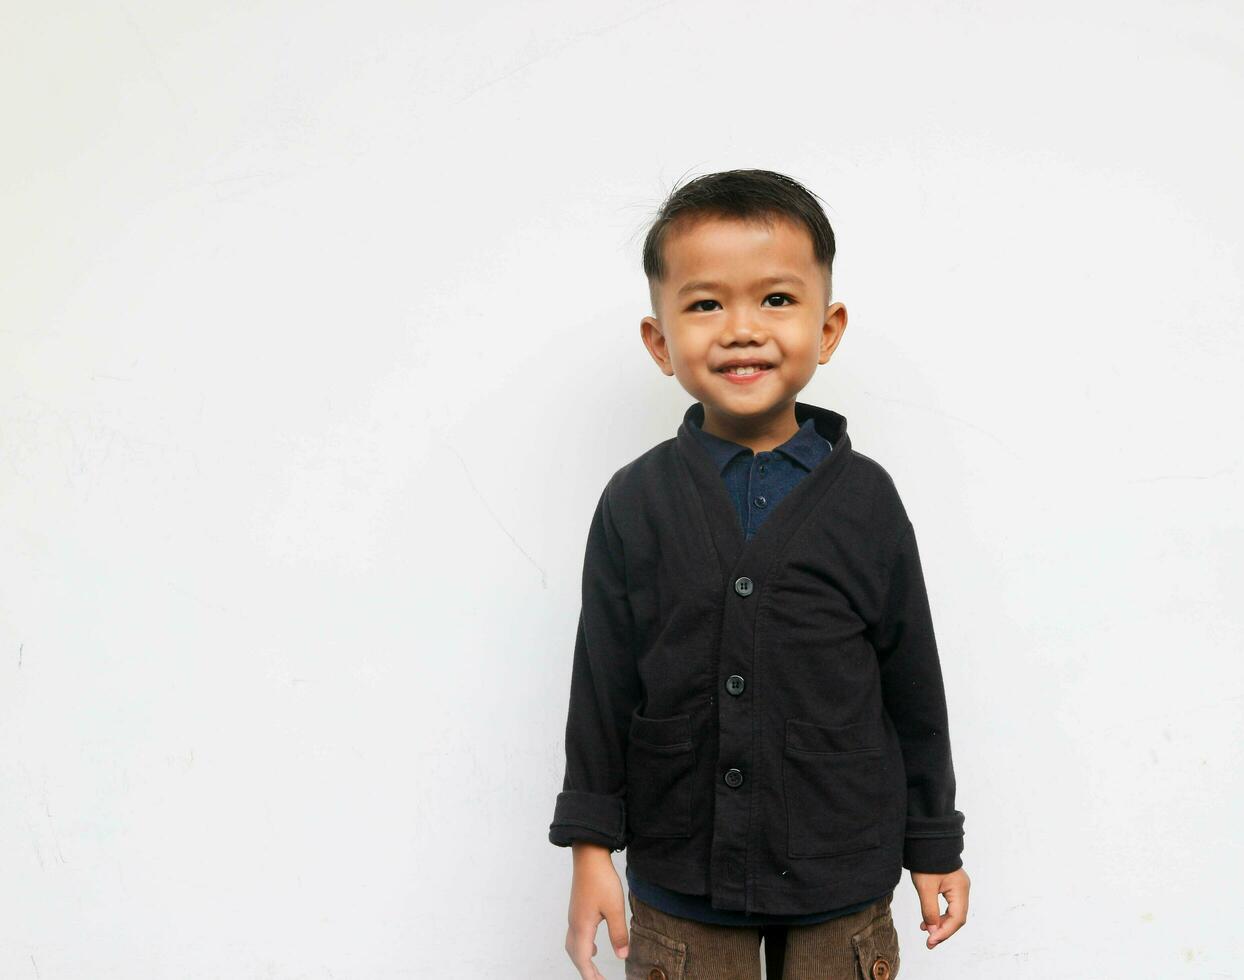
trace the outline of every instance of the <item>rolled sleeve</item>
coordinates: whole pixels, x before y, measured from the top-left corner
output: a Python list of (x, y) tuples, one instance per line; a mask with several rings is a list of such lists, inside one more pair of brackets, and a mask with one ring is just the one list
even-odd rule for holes
[(625, 823), (625, 802), (621, 797), (568, 789), (558, 794), (554, 817), (549, 830), (549, 841), (559, 846), (568, 846), (578, 840), (600, 844), (614, 850), (621, 850), (626, 846)]

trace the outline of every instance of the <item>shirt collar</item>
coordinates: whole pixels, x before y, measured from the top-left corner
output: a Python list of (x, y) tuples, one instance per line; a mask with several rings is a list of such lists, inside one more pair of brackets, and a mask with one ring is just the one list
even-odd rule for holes
[[(830, 452), (832, 444), (817, 431), (814, 419), (809, 417), (804, 420), (795, 434), (785, 442), (772, 451), (784, 453), (810, 471)], [(703, 444), (720, 472), (724, 472), (725, 468), (739, 453), (747, 451), (747, 447), (703, 430), (693, 416), (688, 419), (691, 430)]]

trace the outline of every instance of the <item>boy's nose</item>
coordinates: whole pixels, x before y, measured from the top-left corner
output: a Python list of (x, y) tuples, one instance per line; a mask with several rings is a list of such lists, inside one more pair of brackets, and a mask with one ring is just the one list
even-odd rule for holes
[(741, 311), (736, 310), (728, 314), (726, 325), (727, 334), (735, 339), (752, 339), (760, 333), (761, 329), (752, 319), (750, 312), (745, 310)]

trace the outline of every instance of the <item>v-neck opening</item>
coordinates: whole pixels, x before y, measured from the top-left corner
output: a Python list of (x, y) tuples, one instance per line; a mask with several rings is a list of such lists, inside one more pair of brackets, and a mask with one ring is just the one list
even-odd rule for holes
[(845, 416), (813, 404), (795, 401), (795, 416), (799, 424), (812, 417), (817, 433), (831, 443), (831, 451), (780, 500), (749, 540), (729, 492), (707, 449), (690, 429), (690, 425), (703, 425), (704, 406), (698, 401), (688, 407), (678, 431), (677, 444), (694, 478), (724, 572), (729, 573), (745, 560), (757, 559), (755, 570), (759, 573), (784, 541), (790, 524), (799, 513), (808, 514), (807, 504), (825, 490), (841, 470), (849, 454), (850, 445)]

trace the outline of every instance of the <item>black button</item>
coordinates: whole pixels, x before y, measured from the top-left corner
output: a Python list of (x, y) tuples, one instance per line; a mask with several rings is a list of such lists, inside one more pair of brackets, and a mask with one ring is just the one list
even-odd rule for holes
[(724, 782), (735, 789), (743, 783), (743, 776), (740, 770), (736, 768), (730, 768), (724, 775)]
[(764, 475), (766, 472), (766, 466), (763, 464), (761, 464), (758, 469), (760, 475)]
[(731, 694), (737, 696), (743, 692), (745, 685), (744, 678), (736, 674), (730, 676), (726, 682), (726, 690)]
[(766, 498), (763, 496), (757, 496), (753, 501), (754, 505), (760, 508), (764, 508), (767, 504)]
[(746, 596), (751, 594), (753, 590), (753, 583), (751, 579), (745, 575), (736, 579), (734, 583), (734, 590), (741, 596)]

